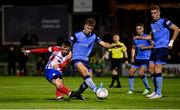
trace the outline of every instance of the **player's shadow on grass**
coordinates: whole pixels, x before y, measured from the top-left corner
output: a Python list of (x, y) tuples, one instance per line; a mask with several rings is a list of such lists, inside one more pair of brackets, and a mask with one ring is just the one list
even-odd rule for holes
[[(86, 100), (81, 100), (76, 98), (68, 99), (70, 98), (64, 98), (63, 102), (64, 101), (84, 101)], [(53, 98), (45, 98), (45, 100), (54, 101), (59, 101)], [(87, 98), (86, 99), (87, 101)]]
[[(54, 101), (60, 101), (53, 98), (45, 98), (45, 100)], [(70, 99), (66, 98), (62, 101), (70, 101)]]
[(122, 93), (122, 94), (126, 92), (122, 91), (110, 91), (109, 89), (109, 94), (117, 93), (119, 93), (117, 94)]

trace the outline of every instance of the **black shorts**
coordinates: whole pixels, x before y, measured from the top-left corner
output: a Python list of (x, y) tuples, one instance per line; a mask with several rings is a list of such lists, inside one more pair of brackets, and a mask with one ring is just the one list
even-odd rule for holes
[(111, 69), (121, 69), (122, 61), (122, 59), (112, 59)]

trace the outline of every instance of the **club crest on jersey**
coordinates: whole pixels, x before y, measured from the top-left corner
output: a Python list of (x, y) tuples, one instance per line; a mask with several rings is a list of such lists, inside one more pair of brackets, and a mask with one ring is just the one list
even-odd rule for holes
[(83, 41), (83, 37), (80, 37), (79, 41)]

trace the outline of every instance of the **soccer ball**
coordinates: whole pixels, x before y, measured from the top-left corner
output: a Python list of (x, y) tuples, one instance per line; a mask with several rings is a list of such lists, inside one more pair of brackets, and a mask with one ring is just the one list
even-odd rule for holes
[(96, 93), (97, 98), (102, 99), (103, 99), (107, 98), (108, 94), (108, 92), (106, 88), (99, 88)]

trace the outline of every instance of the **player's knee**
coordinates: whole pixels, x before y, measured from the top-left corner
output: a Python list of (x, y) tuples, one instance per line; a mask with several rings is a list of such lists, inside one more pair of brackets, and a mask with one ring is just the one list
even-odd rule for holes
[(129, 71), (129, 75), (132, 76), (134, 76), (135, 72), (135, 70), (134, 69), (130, 69)]
[(113, 75), (117, 75), (118, 73), (119, 72), (115, 69), (113, 69), (112, 74)]
[(154, 68), (149, 68), (148, 71), (150, 74), (154, 74)]
[(144, 76), (144, 72), (140, 71), (142, 72), (139, 72), (140, 77), (141, 76)]
[(63, 86), (63, 84), (61, 80), (57, 80), (55, 83), (55, 86), (56, 84), (57, 88), (61, 88), (59, 87)]
[(129, 75), (132, 76), (134, 76), (134, 71), (129, 71)]

